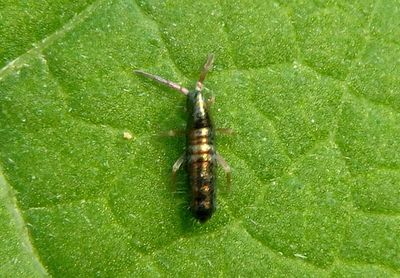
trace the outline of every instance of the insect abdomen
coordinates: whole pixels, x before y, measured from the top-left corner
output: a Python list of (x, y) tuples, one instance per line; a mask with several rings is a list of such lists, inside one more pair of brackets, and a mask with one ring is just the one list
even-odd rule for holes
[(209, 219), (215, 210), (215, 165), (216, 167), (215, 150), (213, 140), (212, 128), (208, 127), (191, 130), (188, 139), (188, 167), (190, 184), (192, 193), (191, 196), (192, 199), (190, 205), (192, 213), (200, 222), (204, 222)]

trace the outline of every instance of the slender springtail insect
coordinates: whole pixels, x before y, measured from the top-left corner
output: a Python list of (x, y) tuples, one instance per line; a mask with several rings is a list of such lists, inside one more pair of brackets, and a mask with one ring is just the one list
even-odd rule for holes
[(214, 56), (210, 53), (193, 91), (191, 91), (175, 83), (158, 76), (150, 74), (140, 70), (134, 70), (135, 73), (154, 80), (171, 88), (181, 93), (187, 97), (187, 102), (188, 118), (186, 130), (186, 150), (173, 165), (172, 173), (174, 178), (177, 172), (184, 163), (187, 167), (191, 192), (190, 208), (194, 217), (203, 223), (209, 219), (215, 211), (216, 207), (216, 167), (218, 163), (224, 170), (226, 174), (228, 188), (230, 188), (231, 182), (231, 170), (229, 166), (223, 158), (215, 149), (215, 130), (209, 112), (209, 106), (212, 102), (206, 101), (202, 93), (203, 83), (208, 72), (212, 67)]

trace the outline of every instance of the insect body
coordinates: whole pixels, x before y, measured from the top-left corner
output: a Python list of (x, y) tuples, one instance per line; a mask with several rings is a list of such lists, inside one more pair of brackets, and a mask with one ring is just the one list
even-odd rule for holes
[(211, 69), (213, 61), (213, 55), (209, 55), (205, 65), (196, 84), (195, 90), (191, 91), (177, 84), (154, 75), (138, 70), (135, 73), (145, 76), (168, 86), (173, 89), (178, 91), (187, 96), (187, 101), (188, 119), (186, 131), (187, 144), (186, 151), (173, 165), (173, 175), (175, 176), (182, 164), (186, 164), (189, 175), (189, 181), (191, 188), (191, 195), (190, 208), (195, 218), (202, 222), (207, 221), (212, 215), (215, 210), (216, 204), (215, 197), (216, 169), (217, 163), (221, 165), (225, 171), (227, 175), (228, 186), (230, 186), (231, 174), (230, 168), (223, 158), (216, 152), (215, 145), (215, 131), (209, 113), (209, 106), (210, 102), (205, 100), (202, 92), (204, 80), (208, 71)]

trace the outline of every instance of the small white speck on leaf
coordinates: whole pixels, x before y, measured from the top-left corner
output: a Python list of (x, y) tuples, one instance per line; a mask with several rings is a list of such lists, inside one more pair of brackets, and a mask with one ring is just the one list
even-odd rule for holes
[(296, 253), (293, 255), (298, 258), (305, 259), (307, 259), (307, 256), (302, 254)]
[(133, 135), (128, 131), (124, 131), (123, 134), (123, 138), (127, 140), (129, 140), (133, 139)]

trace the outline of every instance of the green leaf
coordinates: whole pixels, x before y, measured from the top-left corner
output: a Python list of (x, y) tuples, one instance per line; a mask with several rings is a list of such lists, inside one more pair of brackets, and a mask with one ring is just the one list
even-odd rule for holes
[[(0, 4), (0, 205), (0, 276), (42, 277), (133, 276), (199, 276), (244, 277), (314, 276), (323, 277), (394, 277), (400, 274), (400, 64), (400, 19), (399, 1), (196, 1), (100, 1), (73, 2), (7, 1)], [(219, 171), (218, 209), (212, 219), (204, 224), (197, 223), (188, 212), (186, 175), (179, 173), (176, 194), (170, 190), (171, 166), (183, 151), (185, 138), (160, 136), (165, 131), (185, 128), (184, 96), (132, 73), (134, 69), (142, 69), (193, 88), (207, 54), (213, 52), (216, 57), (215, 65), (205, 81), (207, 92), (216, 96), (213, 116), (217, 127), (231, 127), (237, 134), (218, 136), (218, 149), (233, 169), (233, 189), (228, 195), (223, 171)]]

